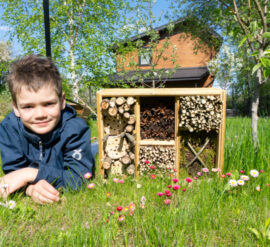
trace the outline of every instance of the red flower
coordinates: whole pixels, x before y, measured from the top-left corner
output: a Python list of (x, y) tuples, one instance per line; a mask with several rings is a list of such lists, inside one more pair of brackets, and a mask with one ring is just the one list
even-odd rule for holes
[(149, 164), (150, 163), (149, 160), (145, 160), (145, 162), (144, 160), (145, 164)]
[(118, 208), (117, 206), (117, 211), (120, 212), (124, 209), (120, 206)]
[(199, 178), (195, 176), (194, 179), (195, 180), (197, 180)]
[(221, 174), (221, 178), (225, 178), (226, 176), (227, 175)]
[(246, 172), (244, 170), (240, 170), (240, 173), (243, 174)]
[(156, 175), (154, 174), (152, 174), (151, 177), (152, 179), (156, 179)]
[(175, 183), (179, 182), (179, 179), (178, 178), (174, 178), (171, 180)]
[(270, 187), (270, 184), (266, 184), (267, 187)]
[(264, 170), (260, 170), (260, 173), (265, 173), (265, 171)]
[(167, 188), (172, 188), (172, 185), (168, 185)]
[(185, 192), (186, 190), (186, 188), (183, 188), (182, 191)]
[(187, 179), (186, 177), (186, 182), (191, 183), (193, 181), (189, 176)]
[(124, 182), (124, 180), (119, 180), (119, 183), (123, 184)]
[(173, 188), (173, 190), (179, 190), (180, 188), (180, 186), (178, 185), (174, 185)]
[(152, 164), (150, 167), (151, 170), (154, 170), (155, 168), (154, 164), (153, 166)]
[(226, 176), (231, 177), (231, 173), (227, 172), (229, 173), (226, 173)]
[(159, 192), (156, 194), (160, 197), (164, 195), (164, 193), (160, 192)]

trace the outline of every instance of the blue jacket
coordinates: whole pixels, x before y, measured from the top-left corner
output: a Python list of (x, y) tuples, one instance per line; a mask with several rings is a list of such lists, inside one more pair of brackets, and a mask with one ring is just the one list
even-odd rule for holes
[(2, 168), (5, 174), (22, 168), (29, 167), (38, 168), (38, 173), (36, 179), (31, 183), (35, 183), (40, 180), (44, 179), (50, 183), (56, 188), (62, 187), (66, 188), (77, 189), (83, 183), (83, 175), (87, 172), (91, 172), (93, 175), (95, 162), (91, 151), (90, 134), (90, 130), (83, 119), (76, 117), (76, 111), (70, 106), (66, 104), (66, 108), (62, 111), (61, 118), (57, 126), (51, 133), (41, 136), (28, 131), (19, 118), (15, 116), (14, 112), (10, 113), (0, 124), (0, 141), (1, 157), (3, 165)]

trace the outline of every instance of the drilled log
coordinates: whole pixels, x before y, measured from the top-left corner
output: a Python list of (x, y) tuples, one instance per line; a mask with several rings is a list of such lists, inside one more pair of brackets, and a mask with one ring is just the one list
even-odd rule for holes
[(130, 115), (128, 120), (128, 124), (134, 124), (136, 120), (136, 116), (134, 115)]
[(134, 97), (128, 97), (126, 101), (128, 105), (133, 105), (136, 101)]
[(130, 133), (131, 132), (134, 130), (134, 125), (127, 125), (125, 128), (126, 131)]
[(135, 166), (133, 165), (129, 165), (126, 170), (129, 175), (134, 175), (135, 173)]
[(121, 158), (121, 162), (125, 165), (127, 165), (131, 163), (131, 159), (130, 159), (129, 155), (126, 155)]
[(105, 156), (103, 163), (103, 168), (107, 170), (108, 169), (111, 167), (112, 160), (110, 159), (112, 158), (106, 157)]
[(116, 99), (116, 103), (119, 107), (120, 106), (126, 102), (124, 101), (126, 101), (124, 97), (117, 97)]
[(117, 107), (115, 106), (113, 107), (109, 107), (108, 112), (109, 115), (113, 117), (116, 116), (118, 111), (117, 112)]
[(109, 100), (107, 99), (103, 99), (101, 103), (101, 107), (103, 110), (107, 110), (109, 107)]
[(123, 113), (124, 118), (129, 119), (130, 117), (130, 113), (128, 112), (124, 112), (124, 115)]

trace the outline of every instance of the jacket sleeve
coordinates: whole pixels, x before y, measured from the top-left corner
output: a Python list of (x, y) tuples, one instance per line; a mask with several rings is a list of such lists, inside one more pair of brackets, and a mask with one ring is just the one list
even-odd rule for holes
[[(89, 172), (93, 175), (95, 163), (91, 150), (90, 135), (90, 130), (86, 124), (81, 122), (84, 120), (78, 119), (82, 121), (76, 121), (76, 127), (72, 125), (66, 127), (63, 134), (61, 138), (65, 140), (65, 143), (62, 149), (63, 154), (64, 158), (62, 164), (56, 164), (56, 166), (49, 166), (39, 161), (38, 167), (39, 171), (37, 176), (33, 183), (43, 179), (54, 185), (55, 188), (63, 187), (67, 189), (78, 189), (82, 184), (84, 179), (83, 176), (85, 173)], [(56, 162), (60, 162), (57, 159)]]
[(3, 166), (2, 167), (3, 172), (6, 174), (13, 171), (29, 166), (30, 162), (24, 155), (21, 147), (24, 143), (21, 143), (18, 131), (10, 126), (7, 122), (4, 125), (3, 121), (0, 125), (0, 140), (1, 158)]

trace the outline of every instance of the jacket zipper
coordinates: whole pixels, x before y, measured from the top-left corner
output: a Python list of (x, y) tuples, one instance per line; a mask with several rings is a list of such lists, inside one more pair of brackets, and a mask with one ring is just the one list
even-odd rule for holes
[(43, 146), (42, 141), (39, 141), (39, 149), (40, 153), (39, 160), (42, 161), (43, 157)]

